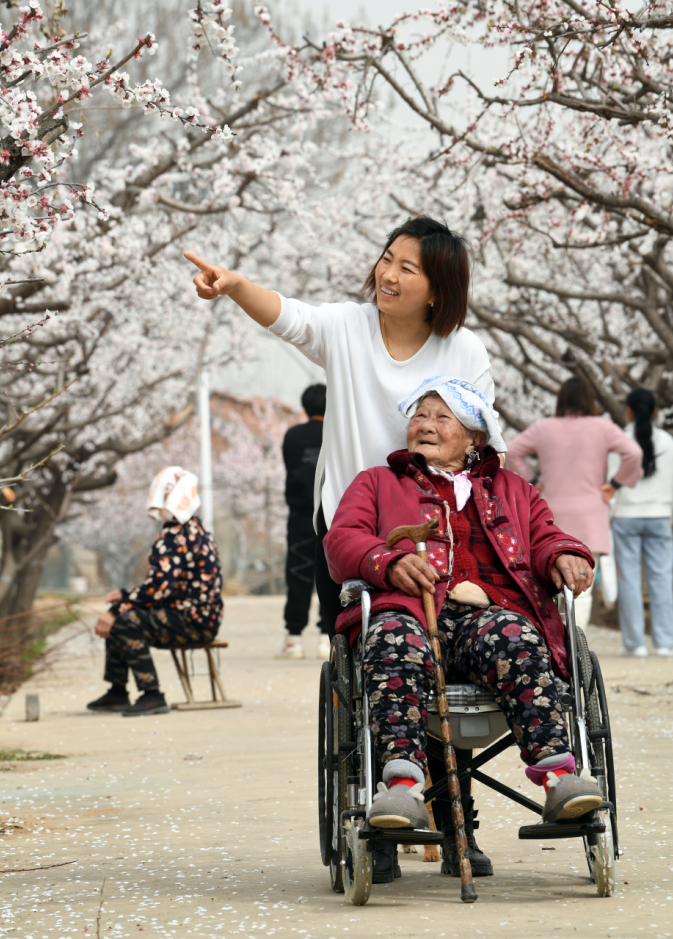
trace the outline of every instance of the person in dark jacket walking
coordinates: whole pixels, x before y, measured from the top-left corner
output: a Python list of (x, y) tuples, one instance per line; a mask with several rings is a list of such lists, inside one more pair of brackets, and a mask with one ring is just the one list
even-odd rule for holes
[[(124, 716), (138, 716), (170, 712), (170, 708), (159, 688), (158, 677), (149, 648), (177, 648), (194, 643), (211, 641), (217, 636), (223, 613), (221, 569), (217, 546), (211, 533), (204, 528), (196, 513), (200, 506), (197, 477), (177, 466), (171, 466), (161, 471), (152, 482), (147, 508), (148, 515), (164, 523), (151, 549), (148, 572), (144, 582), (131, 590), (114, 590), (105, 597), (111, 608), (97, 620), (95, 633), (106, 641), (105, 679), (111, 686), (103, 696), (87, 705), (91, 711), (121, 711)], [(133, 673), (140, 696), (131, 706), (126, 688), (129, 668)]]
[[(287, 586), (287, 600), (284, 613), (287, 636), (278, 658), (300, 659), (306, 657), (301, 635), (307, 624), (315, 577), (316, 535), (313, 522), (315, 473), (322, 443), (323, 423), (326, 406), (326, 385), (316, 384), (308, 387), (302, 395), (301, 403), (308, 417), (307, 422), (293, 426), (287, 431), (283, 443), (283, 457), (287, 473), (285, 495), (289, 510), (287, 536), (286, 580)], [(328, 658), (330, 645), (326, 624), (321, 615), (318, 625), (321, 632), (318, 648), (318, 658)]]

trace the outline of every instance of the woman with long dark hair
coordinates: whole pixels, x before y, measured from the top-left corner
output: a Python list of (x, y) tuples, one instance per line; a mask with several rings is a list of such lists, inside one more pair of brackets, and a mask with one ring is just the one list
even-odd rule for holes
[[(555, 416), (534, 423), (508, 445), (507, 466), (532, 482), (538, 482), (526, 461), (527, 456), (538, 455), (540, 488), (553, 513), (556, 525), (588, 546), (597, 561), (599, 556), (610, 553), (609, 502), (619, 487), (633, 487), (641, 472), (641, 451), (638, 445), (613, 422), (598, 415), (592, 386), (583, 377), (573, 377), (564, 382), (559, 389)], [(575, 603), (577, 623), (583, 628), (590, 622), (592, 590), (587, 590)], [(608, 455), (611, 451), (620, 455), (621, 465), (613, 478), (608, 481)]]
[(619, 623), (626, 655), (647, 656), (642, 588), (641, 563), (644, 563), (648, 585), (651, 634), (657, 655), (673, 656), (673, 538), (671, 530), (671, 519), (673, 507), (673, 437), (652, 422), (657, 410), (655, 395), (645, 387), (631, 390), (626, 399), (626, 434), (635, 440), (642, 451), (643, 476), (632, 489), (620, 489), (615, 497), (612, 524), (615, 558), (617, 567)]
[(239, 274), (207, 263), (188, 251), (184, 255), (201, 270), (194, 279), (198, 295), (206, 300), (227, 294), (255, 321), (294, 346), (326, 371), (327, 394), (322, 447), (316, 473), (316, 584), (323, 615), (332, 633), (341, 608), (338, 597), (340, 587), (330, 579), (322, 543), (344, 491), (359, 472), (385, 463), (387, 455), (405, 445), (406, 423), (396, 404), (430, 376), (446, 374), (473, 383), (493, 404), (494, 387), (487, 350), (479, 338), (465, 326), (472, 263), (468, 243), (440, 221), (422, 215), (409, 220), (390, 233), (364, 284), (364, 294), (371, 302), (324, 303), (317, 308), (253, 284)]

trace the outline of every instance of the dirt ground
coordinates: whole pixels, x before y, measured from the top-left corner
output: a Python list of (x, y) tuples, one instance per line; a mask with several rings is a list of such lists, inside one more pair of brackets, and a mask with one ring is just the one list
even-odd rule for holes
[[(422, 854), (400, 855), (404, 877), (393, 884), (374, 887), (369, 905), (357, 909), (332, 891), (318, 851), (316, 765), (318, 662), (315, 656), (317, 630), (306, 630), (307, 660), (296, 662), (275, 661), (282, 634), (282, 597), (229, 599), (222, 635), (232, 644), (221, 656), (222, 675), (229, 695), (244, 702), (241, 709), (189, 712), (135, 719), (87, 713), (85, 703), (102, 692), (102, 642), (85, 635), (76, 639), (52, 671), (20, 689), (0, 718), (0, 748), (63, 754), (68, 759), (13, 764), (1, 775), (0, 832), (0, 936), (10, 939), (59, 939), (76, 935), (172, 937), (326, 937), (403, 936), (407, 937), (536, 936), (554, 933), (605, 937), (670, 936), (673, 932), (673, 872), (666, 831), (671, 823), (673, 661), (621, 659), (618, 634), (590, 627), (589, 642), (600, 656), (608, 687), (617, 761), (620, 827), (624, 855), (618, 865), (618, 895), (600, 900), (589, 880), (580, 841), (538, 843), (517, 840), (518, 825), (538, 819), (476, 783), (474, 788), (482, 822), (478, 841), (494, 862), (495, 877), (478, 880), (479, 901), (471, 906), (460, 904), (458, 880), (441, 876), (438, 864), (423, 863)], [(493, 774), (535, 796), (511, 750), (490, 764)], [(155, 653), (163, 687), (171, 701), (183, 699), (168, 652)], [(38, 692), (42, 716), (38, 723), (25, 722), (25, 693)], [(195, 652), (196, 683), (203, 694), (208, 690), (203, 655)]]

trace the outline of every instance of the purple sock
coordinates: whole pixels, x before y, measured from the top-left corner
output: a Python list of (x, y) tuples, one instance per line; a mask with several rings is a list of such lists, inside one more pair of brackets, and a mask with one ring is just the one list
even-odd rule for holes
[(558, 759), (554, 761), (546, 762), (542, 765), (536, 764), (526, 767), (525, 774), (535, 785), (542, 786), (547, 773), (562, 770), (568, 773), (574, 773), (576, 764), (572, 753), (558, 754)]

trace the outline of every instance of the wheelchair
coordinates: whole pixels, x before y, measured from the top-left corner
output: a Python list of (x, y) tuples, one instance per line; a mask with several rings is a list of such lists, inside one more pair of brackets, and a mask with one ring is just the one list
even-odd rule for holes
[[(342, 585), (341, 600), (343, 607), (361, 601), (362, 613), (362, 640), (360, 654), (352, 650), (345, 635), (336, 635), (332, 642), (330, 660), (321, 666), (319, 698), (318, 792), (320, 848), (323, 864), (329, 867), (332, 890), (343, 894), (355, 905), (364, 905), (370, 897), (373, 870), (372, 855), (375, 841), (419, 845), (444, 843), (444, 832), (424, 829), (383, 829), (368, 826), (367, 818), (375, 788), (375, 762), (362, 664), (362, 652), (369, 624), (372, 586), (363, 580), (348, 580)], [(556, 678), (577, 769), (589, 768), (602, 790), (602, 806), (576, 821), (523, 825), (519, 830), (519, 839), (582, 838), (591, 880), (602, 898), (615, 893), (615, 863), (619, 855), (613, 751), (605, 688), (598, 659), (588, 646), (584, 632), (576, 627), (572, 592), (564, 586), (565, 628), (571, 680), (569, 685)], [(492, 693), (478, 685), (446, 685), (454, 747), (467, 751), (479, 750), (465, 761), (458, 760), (458, 780), (474, 779), (540, 816), (544, 806), (481, 771), (483, 766), (516, 742)], [(444, 762), (437, 706), (428, 704), (428, 752)], [(425, 793), (426, 803), (448, 791), (448, 779), (437, 780)]]

